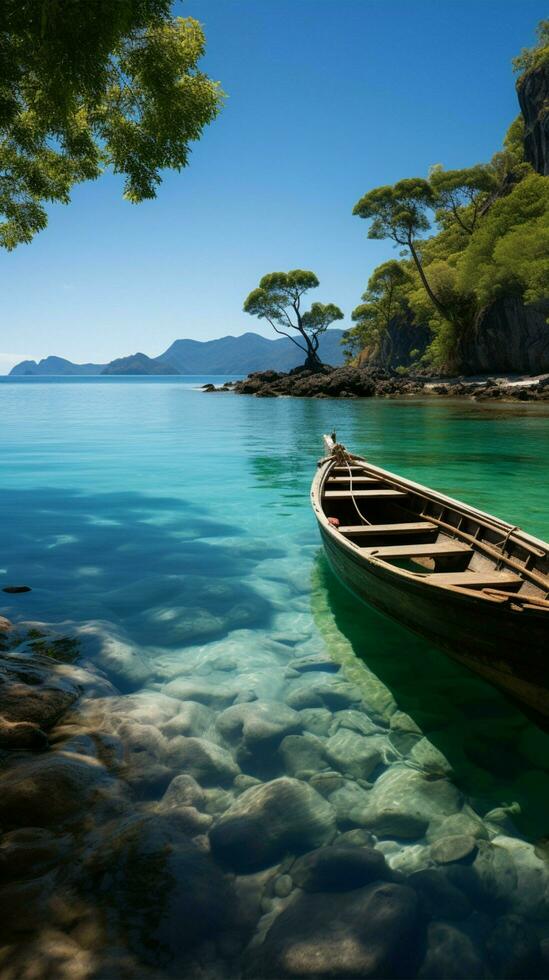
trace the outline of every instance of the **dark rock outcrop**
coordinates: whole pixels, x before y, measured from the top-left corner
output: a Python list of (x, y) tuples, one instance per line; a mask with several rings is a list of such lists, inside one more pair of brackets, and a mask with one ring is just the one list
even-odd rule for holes
[(399, 367), (407, 368), (424, 354), (432, 338), (431, 332), (427, 326), (415, 323), (411, 317), (403, 318), (394, 317), (391, 321), (386, 332), (383, 333), (377, 348), (363, 351), (357, 361), (365, 366), (380, 368), (386, 368), (394, 370)]
[(530, 163), (539, 174), (549, 176), (549, 63), (545, 63), (525, 73), (519, 80), (517, 84), (517, 92), (520, 106), (525, 122), (524, 151), (526, 161)]
[(491, 372), (513, 372), (538, 374), (549, 371), (549, 300), (526, 307), (518, 296), (507, 296), (500, 299), (485, 312), (475, 332), (464, 338), (462, 348), (462, 371), (467, 374)]
[[(212, 388), (217, 392), (231, 390), (236, 393), (265, 398), (283, 396), (324, 398), (405, 397), (443, 396), (452, 397), (466, 397), (480, 400), (491, 399), (530, 401), (549, 401), (549, 376), (522, 379), (524, 383), (514, 384), (500, 376), (480, 378), (469, 380), (461, 378), (448, 379), (439, 384), (435, 378), (398, 376), (383, 369), (348, 365), (341, 368), (325, 368), (322, 372), (294, 371), (287, 374), (278, 374), (272, 371), (252, 374), (242, 381), (235, 383), (232, 389)], [(312, 691), (305, 691), (306, 698), (288, 702), (293, 708), (319, 707), (323, 700)], [(492, 344), (497, 350), (497, 333), (483, 340), (487, 351)], [(523, 352), (534, 359), (535, 345), (531, 348), (525, 346)], [(545, 326), (547, 340), (539, 333), (540, 342), (549, 343), (549, 330)], [(486, 374), (486, 368), (476, 367), (475, 373)], [(504, 351), (504, 340), (500, 335), (499, 342)], [(474, 340), (470, 339), (471, 350), (474, 355)], [(510, 373), (510, 368), (501, 368), (502, 373)], [(533, 370), (526, 369), (523, 373), (532, 374)]]

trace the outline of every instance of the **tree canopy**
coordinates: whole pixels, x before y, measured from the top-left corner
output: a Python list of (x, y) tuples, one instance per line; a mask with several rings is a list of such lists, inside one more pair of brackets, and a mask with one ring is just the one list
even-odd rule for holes
[(352, 319), (357, 325), (344, 333), (344, 350), (348, 356), (353, 356), (365, 347), (370, 346), (378, 348), (384, 336), (388, 341), (388, 347), (392, 348), (390, 337), (390, 327), (393, 320), (398, 314), (403, 312), (405, 307), (405, 293), (403, 288), (408, 281), (408, 275), (402, 264), (392, 259), (376, 268), (368, 282), (366, 291), (362, 295), (363, 302), (352, 311)]
[[(303, 311), (301, 307), (303, 296), (308, 290), (319, 287), (319, 281), (316, 275), (310, 271), (297, 269), (286, 272), (273, 272), (262, 277), (258, 287), (251, 292), (244, 302), (244, 311), (261, 319), (266, 319), (277, 333), (287, 337), (306, 354), (306, 366), (316, 370), (321, 364), (318, 354), (320, 337), (333, 322), (343, 318), (343, 313), (336, 305), (314, 302), (308, 311)], [(298, 332), (299, 340), (287, 330)]]
[(474, 232), (482, 206), (487, 204), (489, 198), (497, 189), (497, 178), (487, 165), (478, 165), (468, 168), (445, 171), (441, 165), (436, 165), (430, 171), (429, 180), (435, 196), (436, 218), (441, 227), (447, 227), (448, 223), (454, 221), (470, 236)]
[(9, 250), (30, 239), (47, 224), (46, 202), (68, 202), (73, 184), (98, 177), (106, 166), (125, 176), (124, 197), (135, 203), (155, 196), (163, 168), (179, 170), (187, 165), (192, 141), (198, 140), (205, 125), (212, 121), (219, 111), (223, 95), (218, 85), (196, 68), (205, 48), (204, 33), (196, 20), (171, 16), (169, 0), (93, 0), (87, 3), (80, 0), (4, 0), (0, 6), (0, 238), (0, 244)]
[[(400, 305), (395, 314), (403, 322), (428, 325), (434, 337), (425, 358), (437, 368), (453, 369), (459, 366), (462, 339), (478, 325), (486, 309), (501, 296), (519, 296), (526, 304), (549, 298), (549, 178), (537, 174), (524, 159), (524, 122), (520, 116), (510, 126), (501, 148), (488, 163), (457, 170), (444, 170), (439, 164), (431, 169), (428, 179), (414, 178), (372, 190), (357, 203), (353, 212), (370, 221), (369, 238), (389, 238), (402, 248), (400, 261), (393, 263), (401, 268), (403, 276), (393, 295), (387, 285), (387, 262), (374, 271), (362, 300), (353, 313), (356, 326), (346, 333), (346, 353), (355, 356), (362, 347), (378, 347), (387, 329), (387, 311), (394, 310), (394, 296)], [(427, 235), (435, 222), (440, 231)]]

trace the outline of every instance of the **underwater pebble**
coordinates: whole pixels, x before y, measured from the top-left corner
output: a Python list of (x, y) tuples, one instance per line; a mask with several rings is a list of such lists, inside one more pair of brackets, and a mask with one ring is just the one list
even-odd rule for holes
[(330, 734), (330, 730), (333, 720), (333, 716), (331, 712), (324, 708), (307, 708), (299, 711), (301, 722), (303, 728), (318, 736), (326, 736)]
[(315, 736), (309, 733), (304, 735), (288, 735), (282, 741), (278, 750), (283, 762), (285, 771), (288, 775), (302, 777), (297, 775), (302, 772), (307, 772), (312, 776), (320, 770), (327, 767), (324, 755), (325, 743)]
[(452, 775), (453, 770), (451, 765), (441, 752), (426, 738), (424, 736), (414, 744), (410, 752), (410, 759), (424, 771), (441, 775), (448, 776)]
[(274, 892), (277, 897), (282, 898), (288, 897), (293, 889), (293, 884), (292, 877), (288, 873), (277, 878), (274, 885)]
[(446, 864), (461, 861), (467, 858), (473, 859), (478, 849), (476, 842), (474, 837), (466, 835), (452, 835), (450, 836), (444, 836), (433, 842), (430, 847), (430, 853), (435, 862), (439, 864)]
[(177, 740), (177, 755), (178, 765), (184, 769), (200, 783), (210, 784), (217, 782), (222, 785), (231, 783), (240, 770), (232, 756), (228, 751), (204, 738), (192, 737), (186, 738), (182, 737)]
[(345, 781), (341, 773), (331, 771), (315, 772), (311, 777), (310, 782), (315, 789), (324, 796), (327, 797), (336, 790), (342, 787)]
[(168, 809), (171, 807), (190, 806), (200, 809), (205, 805), (206, 797), (204, 792), (201, 787), (193, 776), (186, 774), (181, 774), (174, 777), (170, 783), (160, 802), (161, 808)]
[(327, 740), (325, 744), (325, 754), (327, 759), (333, 767), (356, 778), (367, 778), (382, 761), (381, 742), (375, 737), (365, 737), (346, 729), (341, 729), (338, 733)]

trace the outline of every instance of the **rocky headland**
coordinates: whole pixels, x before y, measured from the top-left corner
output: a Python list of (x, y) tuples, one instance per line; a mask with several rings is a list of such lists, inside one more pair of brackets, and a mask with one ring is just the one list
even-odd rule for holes
[[(98, 980), (109, 977), (289, 978), (320, 977), (394, 978), (543, 978), (549, 966), (549, 868), (546, 843), (529, 844), (514, 830), (511, 807), (502, 806), (480, 816), (453, 782), (450, 764), (364, 664), (311, 649), (310, 638), (282, 629), (265, 644), (255, 631), (239, 630), (229, 642), (187, 648), (185, 658), (165, 656), (156, 662), (146, 690), (141, 689), (143, 667), (136, 650), (122, 642), (101, 642), (86, 629), (67, 637), (38, 624), (14, 625), (2, 620), (0, 666), (0, 783), (1, 867), (0, 974), (5, 978), (50, 977), (60, 980)], [(543, 745), (528, 748), (535, 769)]]
[(409, 377), (381, 368), (347, 365), (335, 368), (327, 366), (321, 371), (313, 372), (303, 368), (297, 368), (287, 374), (270, 371), (252, 373), (243, 380), (218, 386), (207, 384), (202, 387), (208, 392), (232, 392), (260, 397), (287, 396), (321, 398), (424, 397), (440, 396), (466, 398), (477, 400), (534, 401), (549, 401), (549, 375), (522, 378), (493, 376), (469, 378), (465, 377), (455, 378)]

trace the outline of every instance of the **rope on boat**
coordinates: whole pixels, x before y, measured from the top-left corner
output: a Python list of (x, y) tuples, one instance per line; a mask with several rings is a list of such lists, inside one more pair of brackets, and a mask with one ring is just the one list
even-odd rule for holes
[(357, 513), (362, 523), (368, 525), (372, 523), (362, 513), (356, 502), (353, 491), (353, 478), (351, 464), (353, 458), (343, 445), (336, 442), (332, 450), (333, 466), (347, 467), (349, 473), (350, 491), (352, 502)]

